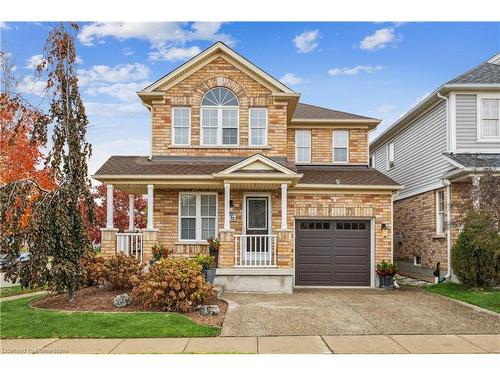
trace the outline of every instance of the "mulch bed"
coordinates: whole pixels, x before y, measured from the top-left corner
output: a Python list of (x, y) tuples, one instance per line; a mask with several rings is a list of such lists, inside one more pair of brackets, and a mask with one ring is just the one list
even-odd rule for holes
[[(64, 311), (95, 312), (159, 312), (159, 310), (146, 309), (141, 302), (132, 300), (131, 304), (123, 308), (118, 308), (113, 305), (114, 298), (122, 292), (94, 287), (87, 287), (76, 292), (74, 300), (71, 304), (67, 298), (67, 294), (56, 294), (48, 295), (31, 303), (32, 307)], [(220, 314), (213, 316), (201, 316), (195, 311), (182, 315), (199, 324), (221, 327), (227, 310), (227, 304), (224, 300), (217, 299), (213, 304), (219, 305)]]

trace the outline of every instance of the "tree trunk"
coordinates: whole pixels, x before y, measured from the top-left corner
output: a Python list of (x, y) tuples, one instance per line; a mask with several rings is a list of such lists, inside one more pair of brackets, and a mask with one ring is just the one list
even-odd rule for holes
[(71, 304), (72, 302), (73, 304), (75, 295), (75, 291), (74, 289), (70, 289), (68, 292), (68, 299)]

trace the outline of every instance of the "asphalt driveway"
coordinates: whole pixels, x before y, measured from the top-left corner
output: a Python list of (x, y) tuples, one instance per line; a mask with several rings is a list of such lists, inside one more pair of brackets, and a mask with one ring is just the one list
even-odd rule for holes
[(292, 335), (342, 335), (385, 334), (389, 335), (470, 334), (500, 334), (500, 316), (479, 311), (449, 299), (414, 288), (403, 288), (398, 290), (366, 289), (300, 289), (289, 295), (264, 294), (223, 293), (222, 298), (229, 303), (222, 331), (222, 336), (269, 336)]

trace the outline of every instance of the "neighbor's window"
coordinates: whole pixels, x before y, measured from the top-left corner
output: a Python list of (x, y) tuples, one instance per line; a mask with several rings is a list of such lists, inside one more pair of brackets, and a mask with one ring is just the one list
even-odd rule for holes
[(311, 163), (311, 131), (307, 130), (297, 130), (296, 133), (296, 140), (295, 138), (296, 146), (296, 163)]
[(348, 149), (349, 135), (348, 131), (337, 131), (339, 130), (333, 132), (333, 162), (340, 162), (344, 163), (348, 162)]
[(387, 164), (387, 168), (390, 169), (394, 167), (394, 142), (392, 142), (387, 145), (387, 158), (388, 162)]
[(499, 119), (500, 105), (500, 99), (481, 99), (481, 119), (480, 132), (479, 136), (480, 140), (492, 140), (497, 141), (500, 137), (500, 123)]
[(370, 168), (374, 168), (375, 164), (374, 161), (374, 157), (373, 155), (369, 157), (369, 166)]
[(215, 237), (216, 233), (217, 207), (217, 195), (212, 193), (207, 194), (185, 193), (181, 193), (179, 199), (180, 213), (179, 218), (180, 222), (179, 227), (179, 234), (180, 240), (193, 240), (204, 241), (210, 237)]
[(191, 113), (190, 108), (186, 107), (172, 107), (172, 113), (173, 135), (172, 137), (174, 145), (190, 145), (190, 118)]
[(417, 266), (421, 266), (421, 256), (419, 255), (414, 255), (414, 265)]
[(208, 91), (205, 95), (202, 101), (201, 112), (201, 145), (238, 145), (238, 133), (239, 121), (238, 117), (239, 111), (239, 105), (238, 100), (234, 93), (227, 89), (222, 87), (217, 87)]
[(267, 137), (268, 119), (267, 108), (250, 108), (249, 113), (250, 132), (249, 141), (250, 146), (263, 146), (267, 145)]
[(436, 192), (436, 233), (439, 234), (445, 234), (446, 224), (445, 217), (446, 219), (445, 204), (445, 191), (443, 190), (439, 190), (437, 191)]

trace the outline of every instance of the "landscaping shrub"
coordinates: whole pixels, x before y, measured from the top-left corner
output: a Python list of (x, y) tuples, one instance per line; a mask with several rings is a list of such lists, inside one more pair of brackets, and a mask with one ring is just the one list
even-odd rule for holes
[(105, 270), (103, 277), (108, 282), (111, 289), (122, 290), (130, 290), (133, 286), (131, 280), (134, 275), (138, 279), (142, 274), (143, 267), (137, 259), (126, 255), (122, 253), (119, 253), (106, 259), (104, 264)]
[(214, 293), (212, 287), (204, 279), (201, 273), (201, 268), (195, 260), (181, 257), (162, 259), (151, 267), (148, 273), (143, 274), (142, 277), (134, 277), (133, 282), (134, 286), (133, 293), (134, 298), (142, 299), (143, 303), (146, 308), (155, 308), (167, 311), (189, 312), (197, 305), (211, 302), (214, 298)]
[(478, 213), (470, 213), (464, 222), (464, 227), (452, 249), (452, 269), (462, 284), (467, 288), (474, 288), (490, 286), (493, 283), (496, 276), (496, 255), (500, 250), (500, 237), (491, 221)]
[(88, 252), (81, 258), (80, 262), (83, 269), (83, 280), (84, 286), (96, 286), (101, 285), (104, 283), (106, 271), (105, 258), (101, 256), (97, 256), (95, 252)]

